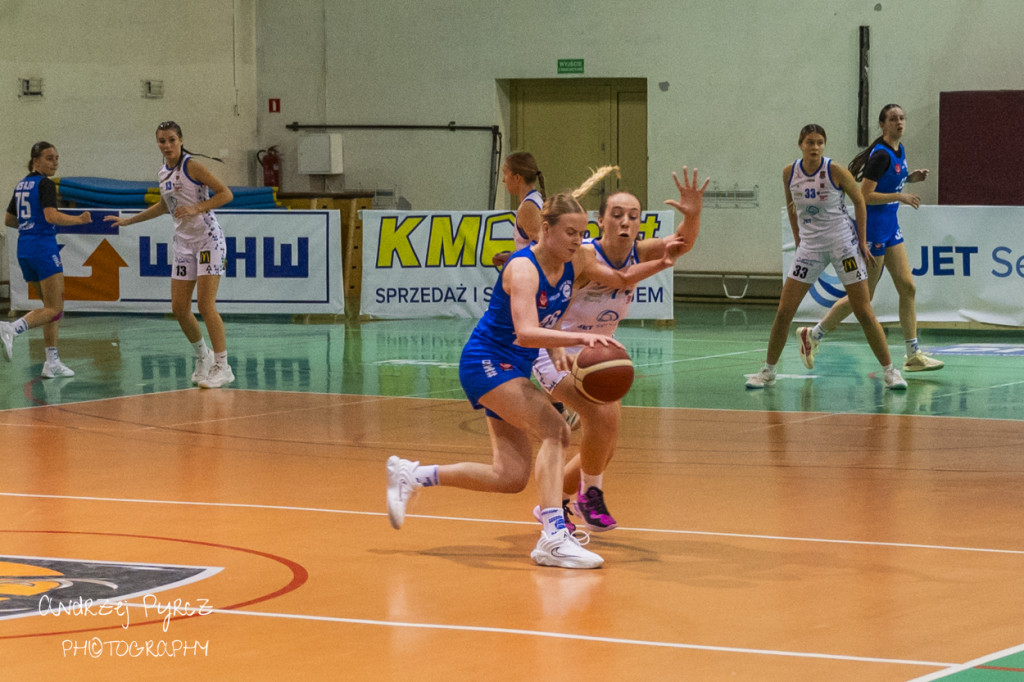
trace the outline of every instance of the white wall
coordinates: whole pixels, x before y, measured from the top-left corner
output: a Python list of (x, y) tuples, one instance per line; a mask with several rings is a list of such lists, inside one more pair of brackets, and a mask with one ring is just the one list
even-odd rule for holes
[[(60, 156), (59, 176), (96, 176), (132, 180), (154, 180), (161, 161), (153, 136), (158, 123), (172, 118), (182, 126), (186, 148), (224, 158), (225, 164), (209, 162), (210, 169), (229, 185), (251, 185), (250, 157), (257, 147), (255, 107), (255, 0), (180, 0), (172, 4), (155, 0), (91, 0), (87, 3), (50, 0), (0, 0), (0, 23), (4, 33), (0, 55), (0, 190), (4, 209), (16, 182), (27, 173), (30, 148), (36, 141), (46, 140), (57, 146)], [(42, 77), (45, 95), (37, 101), (18, 97), (17, 80), (22, 77)], [(142, 80), (163, 80), (166, 94), (162, 99), (143, 99)], [(16, 232), (5, 229), (6, 242), (13, 248)], [(0, 279), (7, 280), (5, 258)]]
[[(951, 90), (1024, 89), (1019, 27), (1024, 19), (1024, 3), (1013, 0), (633, 0), (481, 2), (472, 0), (402, 2), (373, 0), (182, 0), (174, 5), (154, 0), (69, 2), (50, 0), (0, 0), (0, 24), (5, 28), (0, 63), (0, 188), (11, 187), (22, 175), (31, 143), (46, 138), (59, 146), (63, 174), (151, 179), (160, 161), (152, 136), (156, 123), (171, 117), (183, 125), (188, 147), (215, 155), (227, 150), (227, 164), (212, 166), (230, 185), (255, 182), (254, 150), (277, 143), (284, 153), (284, 190), (395, 189), (418, 209), (480, 209), (486, 206), (490, 140), (485, 133), (345, 132), (344, 177), (303, 177), (294, 172), (297, 134), (284, 128), (289, 123), (501, 125), (507, 150), (508, 104), (499, 84), (507, 79), (556, 77), (557, 58), (585, 58), (586, 78), (640, 77), (648, 79), (649, 205), (657, 205), (674, 191), (670, 172), (694, 164), (725, 188), (759, 186), (758, 209), (707, 209), (699, 244), (682, 265), (689, 270), (780, 272), (778, 220), (781, 167), (797, 156), (796, 136), (801, 125), (817, 121), (829, 131), (829, 153), (845, 164), (856, 151), (858, 26), (871, 26), (871, 114), (892, 100), (905, 106), (909, 121), (905, 141), (913, 167), (931, 168), (932, 179), (914, 187), (928, 204), (938, 199), (938, 93)], [(17, 76), (43, 76), (47, 94), (42, 101), (26, 102), (15, 97)], [(162, 101), (141, 99), (141, 79), (163, 79), (168, 93)], [(268, 98), (282, 99), (281, 114), (267, 113)]]
[[(655, 206), (674, 192), (670, 172), (694, 164), (723, 188), (759, 186), (760, 206), (756, 209), (707, 209), (699, 245), (686, 259), (687, 270), (780, 272), (778, 214), (782, 201), (781, 168), (797, 156), (796, 134), (805, 123), (818, 122), (829, 132), (829, 153), (845, 164), (856, 152), (859, 26), (871, 26), (870, 62), (872, 134), (878, 111), (888, 102), (902, 103), (909, 117), (905, 142), (913, 166), (932, 169), (931, 180), (915, 187), (927, 204), (938, 200), (938, 103), (941, 90), (1024, 88), (1018, 31), (1024, 12), (1020, 0), (760, 0), (596, 0), (554, 3), (536, 0), (513, 3), (445, 2), (387, 3), (376, 0), (294, 0), (289, 3), (258, 0), (260, 139), (285, 145), (287, 185), (306, 190), (312, 181), (287, 172), (295, 134), (284, 129), (284, 123), (443, 123), (500, 124), (507, 137), (508, 110), (497, 80), (556, 77), (557, 58), (583, 57), (588, 77), (647, 77), (650, 205)], [(485, 141), (385, 133), (346, 133), (345, 179), (328, 187), (397, 186), (416, 209), (481, 209), (486, 164), (472, 156)], [(267, 97), (281, 97), (286, 111), (277, 116), (264, 113)], [(657, 85), (669, 81), (665, 93)]]

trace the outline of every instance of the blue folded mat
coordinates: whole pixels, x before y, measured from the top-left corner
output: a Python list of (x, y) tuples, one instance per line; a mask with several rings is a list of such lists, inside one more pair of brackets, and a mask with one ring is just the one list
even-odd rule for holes
[[(133, 208), (144, 209), (159, 198), (158, 188), (151, 182), (80, 176), (74, 177), (55, 178), (61, 200), (75, 203), (77, 208)], [(271, 187), (230, 187), (234, 196), (233, 200), (222, 208), (262, 209), (281, 208), (275, 199), (275, 190)]]

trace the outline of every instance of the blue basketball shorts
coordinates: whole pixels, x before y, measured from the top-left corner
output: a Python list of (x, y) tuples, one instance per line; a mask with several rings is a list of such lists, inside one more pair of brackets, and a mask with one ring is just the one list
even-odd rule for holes
[(25, 282), (40, 282), (56, 274), (64, 272), (59, 252), (60, 248), (55, 239), (39, 240), (24, 240), (19, 237), (18, 250), (18, 261)]
[(883, 256), (887, 248), (897, 245), (904, 242), (901, 230), (894, 213), (868, 218), (866, 233), (867, 241), (870, 253), (874, 256)]
[(520, 377), (529, 379), (532, 370), (533, 358), (521, 357), (511, 353), (506, 349), (491, 348), (477, 344), (467, 344), (460, 359), (459, 372), (460, 382), (467, 397), (474, 409), (484, 408), (486, 415), (501, 420), (499, 415), (488, 409), (479, 402), (480, 398), (495, 388), (506, 382)]

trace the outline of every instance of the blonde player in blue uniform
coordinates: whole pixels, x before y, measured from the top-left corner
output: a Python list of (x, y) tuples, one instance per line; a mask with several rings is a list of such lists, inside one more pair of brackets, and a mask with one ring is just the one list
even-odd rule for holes
[[(569, 510), (590, 531), (602, 532), (614, 529), (618, 523), (608, 510), (604, 498), (604, 473), (615, 451), (622, 401), (598, 404), (584, 397), (576, 388), (569, 375), (573, 359), (583, 348), (577, 346), (563, 349), (541, 349), (533, 368), (534, 376), (553, 399), (567, 404), (580, 415), (582, 434), (579, 453), (566, 464), (563, 481), (563, 504), (567, 527), (574, 529)], [(642, 211), (639, 199), (629, 192), (619, 191), (605, 197), (598, 211), (599, 239), (584, 241), (583, 248), (587, 256), (612, 269), (622, 270), (643, 262), (661, 260), (673, 242), (681, 241), (684, 245), (681, 255), (693, 247), (699, 231), (703, 197), (709, 180), (699, 187), (696, 168), (691, 177), (684, 166), (682, 182), (673, 174), (680, 198), (664, 202), (678, 210), (685, 216), (674, 234), (661, 238), (638, 239)], [(628, 315), (635, 288), (618, 289), (586, 278), (582, 273), (576, 280), (571, 304), (562, 319), (561, 327), (564, 331), (585, 332), (613, 336), (620, 321)]]
[(12, 323), (4, 321), (0, 322), (0, 343), (5, 360), (12, 360), (14, 338), (32, 328), (42, 326), (46, 358), (40, 375), (44, 378), (69, 377), (75, 373), (61, 361), (58, 352), (58, 325), (63, 313), (64, 280), (62, 263), (56, 238), (56, 227), (91, 223), (89, 211), (75, 216), (58, 211), (56, 186), (50, 178), (58, 169), (59, 156), (56, 147), (49, 142), (41, 141), (32, 146), (28, 168), (30, 174), (18, 183), (5, 214), (5, 226), (18, 228), (17, 257), (25, 281), (37, 290), (44, 307), (32, 311)]
[[(924, 181), (930, 173), (927, 169), (908, 170), (906, 152), (900, 140), (904, 134), (906, 117), (902, 108), (896, 104), (887, 104), (880, 112), (878, 121), (883, 133), (852, 160), (849, 167), (855, 178), (861, 181), (861, 190), (867, 205), (867, 237), (874, 260), (868, 264), (869, 290), (872, 298), (884, 267), (888, 270), (898, 293), (898, 312), (906, 348), (904, 371), (910, 372), (938, 370), (945, 366), (943, 362), (927, 355), (920, 348), (917, 334), (916, 289), (897, 215), (901, 203), (917, 209), (920, 204), (920, 196), (902, 191), (905, 184)], [(803, 326), (797, 330), (801, 357), (806, 367), (813, 368), (815, 352), (826, 333), (833, 331), (850, 312), (849, 298), (845, 297), (835, 303), (821, 321), (812, 328)]]
[[(181, 127), (172, 120), (159, 124), (156, 133), (157, 142), (165, 162), (158, 173), (161, 200), (140, 213), (125, 217), (107, 216), (107, 220), (120, 227), (132, 225), (170, 212), (175, 226), (171, 287), (172, 310), (182, 330), (193, 347), (196, 360), (191, 382), (205, 388), (218, 388), (232, 383), (235, 378), (227, 359), (226, 336), (223, 322), (216, 306), (216, 296), (226, 257), (226, 250), (223, 232), (212, 211), (232, 200), (232, 191), (200, 163), (183, 147)], [(209, 333), (212, 351), (207, 347), (198, 321), (192, 310), (193, 291), (197, 291), (198, 308)]]
[(539, 565), (584, 569), (600, 567), (604, 559), (582, 547), (566, 528), (560, 502), (565, 448), (569, 442), (569, 428), (545, 394), (529, 379), (539, 348), (620, 344), (606, 335), (558, 330), (558, 324), (571, 298), (575, 274), (582, 271), (589, 278), (615, 288), (629, 289), (638, 281), (672, 265), (684, 245), (678, 240), (670, 244), (663, 259), (615, 271), (586, 256), (580, 247), (587, 228), (587, 214), (572, 194), (556, 194), (545, 202), (539, 242), (512, 255), (500, 274), (487, 310), (464, 347), (460, 365), (460, 380), (473, 408), (484, 408), (492, 443), (492, 463), (467, 462), (445, 465), (426, 465), (392, 456), (387, 463), (387, 506), (392, 527), (401, 529), (409, 498), (420, 488), (442, 485), (487, 492), (512, 493), (523, 491), (530, 479), (533, 460), (532, 441), (540, 442), (536, 466), (543, 530), (531, 557)]
[[(787, 339), (790, 325), (800, 303), (826, 266), (831, 262), (846, 291), (854, 314), (862, 327), (871, 349), (882, 366), (885, 387), (894, 390), (906, 390), (907, 383), (892, 364), (884, 333), (871, 308), (867, 279), (867, 263), (872, 260), (866, 240), (865, 202), (855, 179), (849, 171), (823, 154), (827, 135), (820, 125), (810, 124), (801, 129), (798, 141), (803, 157), (782, 169), (787, 211), (797, 248), (793, 265), (784, 284), (776, 316), (770, 334), (766, 363), (759, 372), (747, 377), (746, 388), (761, 389), (775, 384), (778, 362)], [(854, 205), (856, 221), (851, 220), (846, 210), (844, 192)]]

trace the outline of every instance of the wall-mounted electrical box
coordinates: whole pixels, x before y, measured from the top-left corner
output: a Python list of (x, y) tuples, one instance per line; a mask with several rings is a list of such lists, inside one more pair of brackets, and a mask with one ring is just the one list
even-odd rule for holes
[(161, 80), (142, 80), (142, 98), (155, 99), (163, 98), (164, 94), (164, 82)]
[(318, 175), (331, 175), (343, 173), (342, 150), (342, 135), (338, 133), (309, 133), (298, 136), (298, 172), (302, 174)]
[(18, 78), (19, 90), (19, 97), (40, 98), (43, 96), (43, 79), (38, 77), (31, 77), (27, 78)]

